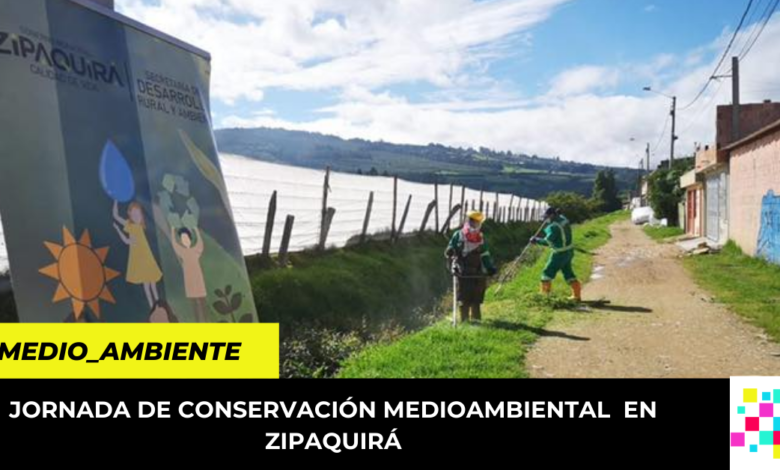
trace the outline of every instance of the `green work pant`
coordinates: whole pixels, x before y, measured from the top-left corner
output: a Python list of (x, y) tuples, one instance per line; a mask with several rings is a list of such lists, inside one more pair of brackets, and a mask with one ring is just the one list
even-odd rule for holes
[(542, 274), (542, 281), (552, 281), (556, 276), (559, 271), (561, 271), (566, 282), (570, 283), (577, 280), (576, 274), (573, 272), (572, 263), (574, 254), (574, 250), (570, 250), (558, 253), (552, 252)]

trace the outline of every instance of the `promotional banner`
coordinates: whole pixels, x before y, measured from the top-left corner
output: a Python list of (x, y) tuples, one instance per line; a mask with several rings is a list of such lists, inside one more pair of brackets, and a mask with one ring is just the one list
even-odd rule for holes
[(257, 322), (255, 306), (218, 159), (209, 116), (209, 55), (122, 19), (118, 15), (65, 0), (0, 0), (0, 129), (0, 207), (8, 249), (15, 298), (22, 322)]

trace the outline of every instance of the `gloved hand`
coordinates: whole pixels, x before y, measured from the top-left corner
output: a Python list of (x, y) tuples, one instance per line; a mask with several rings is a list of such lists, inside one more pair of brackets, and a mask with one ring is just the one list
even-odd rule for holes
[(454, 263), (452, 266), (452, 271), (454, 275), (459, 276), (462, 274), (463, 268), (461, 264), (459, 263)]
[(445, 252), (445, 257), (449, 258), (453, 258), (455, 255), (456, 254), (454, 249), (452, 247), (448, 247)]
[(540, 241), (539, 237), (533, 236), (535, 237), (531, 237), (529, 241), (530, 244), (535, 245)]
[(498, 273), (498, 269), (495, 267), (491, 267), (486, 271), (488, 271), (488, 275), (493, 276), (494, 276)]

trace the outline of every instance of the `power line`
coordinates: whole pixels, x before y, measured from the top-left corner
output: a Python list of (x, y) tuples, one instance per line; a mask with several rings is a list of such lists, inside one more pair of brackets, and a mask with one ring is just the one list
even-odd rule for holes
[(748, 4), (743, 14), (737, 27), (713, 72), (707, 80), (702, 88), (692, 101), (678, 110), (686, 110), (696, 103), (706, 91), (714, 77), (718, 74), (718, 71), (724, 62), (738, 35), (741, 30), (746, 18), (752, 7), (754, 0), (749, 0)]
[(719, 81), (718, 87), (715, 90), (708, 101), (701, 107), (695, 115), (693, 119), (689, 122), (682, 134), (686, 134), (699, 120), (703, 114), (712, 104), (718, 96), (721, 89), (723, 85), (723, 81)]
[(659, 147), (665, 135), (667, 127), (668, 127), (669, 121), (671, 115), (667, 115), (667, 117), (665, 121), (663, 129), (655, 146), (652, 152), (654, 155), (655, 153)]
[(777, 8), (780, 3), (780, 0), (775, 0), (774, 3), (769, 3), (765, 12), (764, 16), (764, 20), (759, 29), (757, 34), (748, 47), (741, 52), (739, 56), (740, 60), (743, 60), (749, 53), (753, 47), (760, 37), (769, 21), (773, 15)]
[[(763, 4), (764, 0), (758, 0), (746, 22), (747, 25), (756, 25), (752, 27), (743, 44), (741, 50), (738, 55), (741, 57), (744, 52), (748, 48), (748, 44), (752, 41), (758, 30), (758, 25), (763, 21), (769, 10), (774, 0), (769, 0), (765, 6)], [(763, 7), (763, 11), (758, 16), (756, 19), (754, 13), (760, 11)]]

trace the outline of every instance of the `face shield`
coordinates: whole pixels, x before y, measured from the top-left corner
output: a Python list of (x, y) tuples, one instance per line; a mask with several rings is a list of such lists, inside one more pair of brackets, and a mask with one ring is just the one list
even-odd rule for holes
[(468, 219), (468, 225), (470, 229), (477, 231), (481, 230), (481, 227), (482, 223), (476, 220), (472, 219)]

